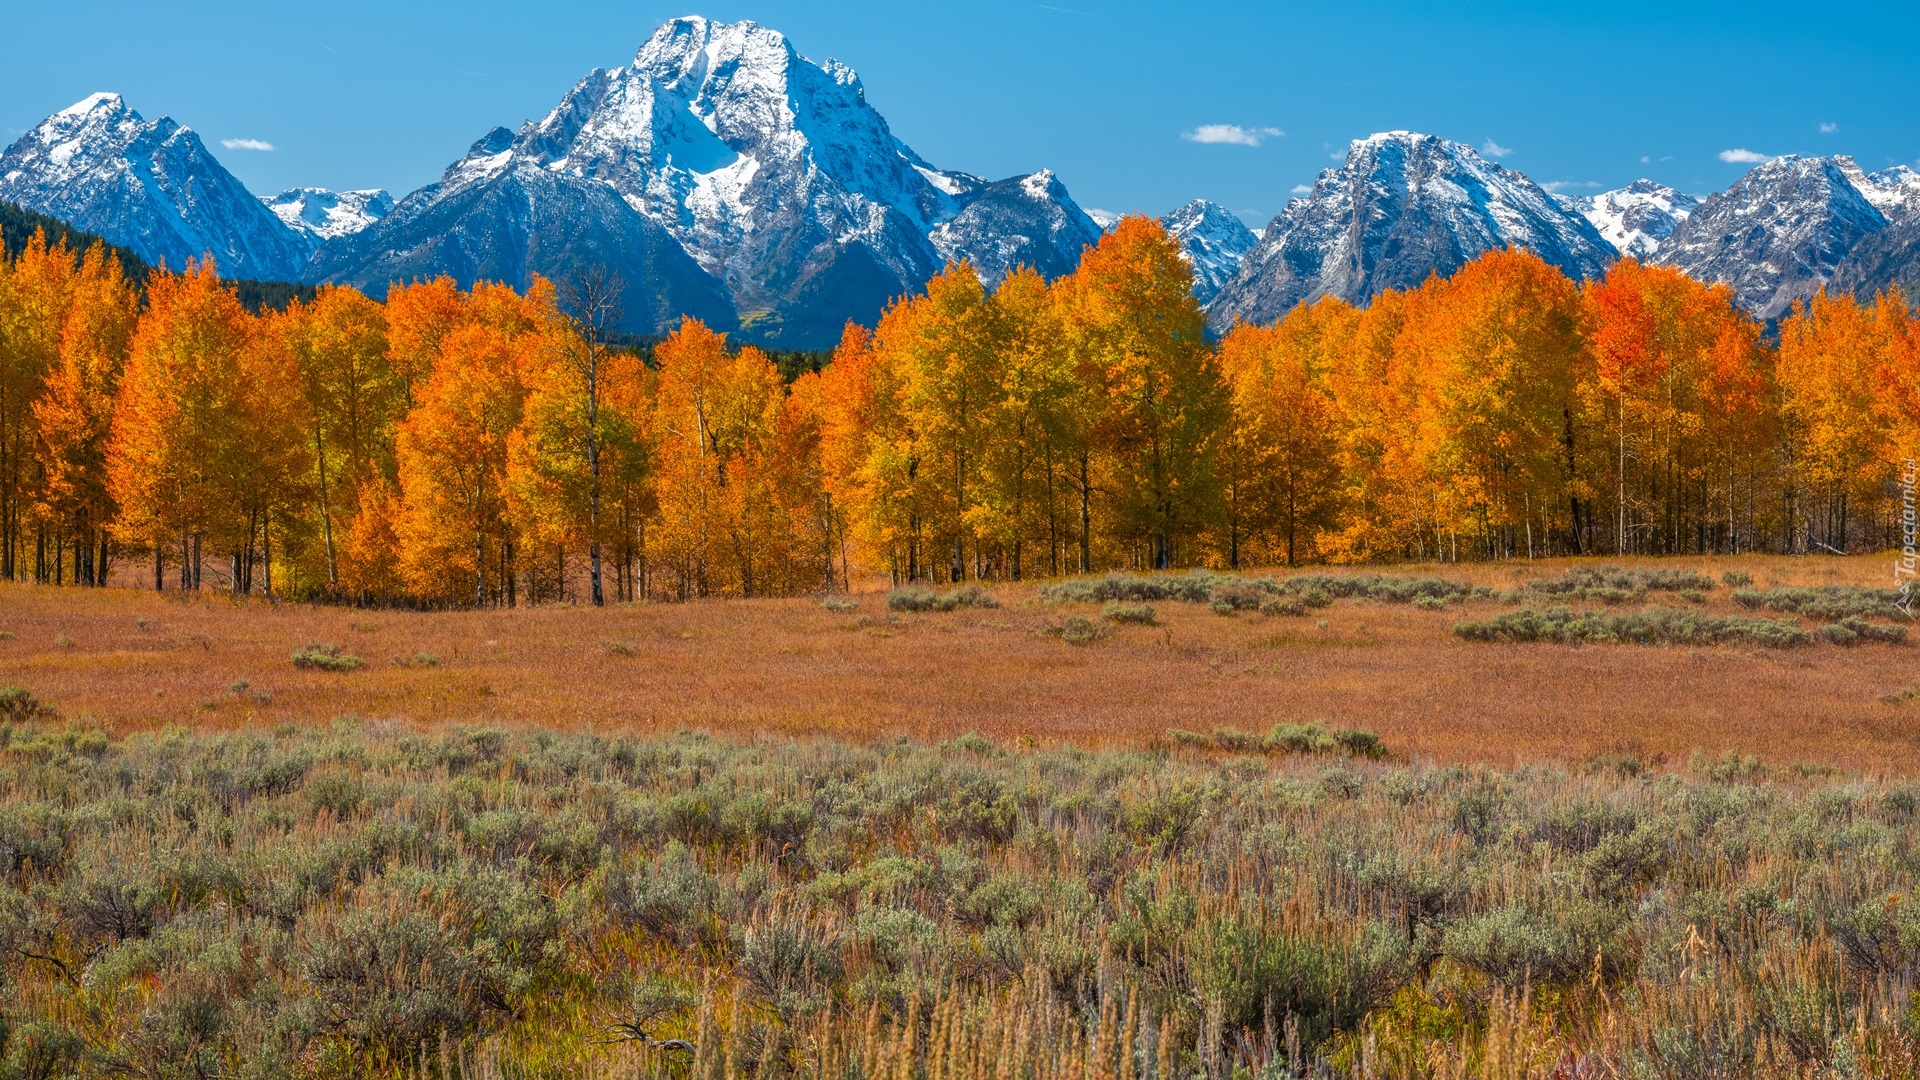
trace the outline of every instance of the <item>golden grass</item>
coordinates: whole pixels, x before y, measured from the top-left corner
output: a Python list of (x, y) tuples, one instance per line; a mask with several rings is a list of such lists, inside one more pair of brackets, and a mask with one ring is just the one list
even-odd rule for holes
[[(1005, 607), (887, 618), (877, 582), (853, 614), (835, 614), (806, 599), (450, 612), (415, 612), (233, 602), (213, 596), (0, 584), (0, 684), (20, 684), (72, 717), (89, 717), (114, 734), (175, 724), (198, 728), (328, 721), (341, 715), (419, 723), (524, 723), (605, 731), (698, 728), (719, 733), (938, 738), (973, 730), (1008, 739), (1134, 743), (1170, 729), (1262, 728), (1284, 721), (1376, 729), (1396, 754), (1500, 764), (1631, 753), (1651, 762), (1734, 752), (1781, 764), (1804, 760), (1872, 773), (1920, 772), (1920, 706), (1880, 700), (1920, 684), (1912, 645), (1785, 649), (1471, 644), (1450, 635), (1453, 623), (1502, 609), (1488, 600), (1439, 611), (1344, 600), (1304, 618), (1217, 615), (1201, 604), (1160, 603), (1157, 626), (1117, 626), (1106, 640), (1081, 648), (1033, 632), (1048, 620), (1077, 610), (1038, 606), (1033, 585), (996, 587)], [(1756, 585), (1892, 584), (1889, 557), (1747, 557), (1662, 560), (1650, 565), (1749, 572)], [(1501, 588), (1577, 565), (1576, 561), (1390, 567), (1390, 574), (1436, 574)], [(367, 663), (348, 673), (295, 670), (288, 653), (310, 642), (332, 643)], [(1730, 612), (1729, 589), (1718, 588), (1705, 607)]]

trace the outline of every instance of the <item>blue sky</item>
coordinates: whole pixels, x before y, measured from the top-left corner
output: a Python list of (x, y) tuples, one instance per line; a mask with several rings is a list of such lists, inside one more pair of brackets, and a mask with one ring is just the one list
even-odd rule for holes
[[(1501, 162), (1570, 192), (1616, 187), (1643, 175), (1698, 193), (1723, 189), (1751, 165), (1722, 159), (1723, 152), (1852, 154), (1869, 170), (1920, 160), (1920, 4), (1795, 4), (1381, 4), (983, 0), (972, 3), (719, 1), (703, 4), (574, 0), (566, 4), (338, 2), (321, 5), (93, 1), (85, 4), (21, 3), (5, 17), (14, 45), (0, 71), (0, 139), (9, 142), (48, 114), (96, 90), (118, 90), (146, 117), (166, 114), (197, 129), (221, 160), (258, 194), (293, 186), (385, 187), (400, 195), (432, 180), (488, 128), (542, 115), (591, 67), (624, 64), (656, 24), (679, 14), (753, 20), (786, 32), (803, 54), (850, 63), (897, 134), (937, 166), (999, 177), (1050, 166), (1085, 206), (1161, 213), (1195, 196), (1215, 199), (1259, 223), (1340, 156), (1349, 139), (1396, 127), (1424, 131), (1502, 151)], [(223, 140), (256, 140), (272, 150), (225, 149)]]

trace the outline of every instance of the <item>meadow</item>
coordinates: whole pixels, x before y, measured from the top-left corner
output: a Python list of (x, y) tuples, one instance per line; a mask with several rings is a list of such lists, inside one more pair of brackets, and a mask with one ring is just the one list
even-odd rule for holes
[[(1564, 601), (1469, 598), (1435, 609), (1349, 597), (1303, 615), (1215, 614), (1206, 602), (1158, 602), (1151, 626), (1102, 620), (1104, 602), (1042, 604), (1038, 584), (995, 586), (999, 607), (936, 612), (889, 611), (881, 581), (837, 612), (807, 598), (429, 612), (230, 601), (222, 594), (0, 585), (0, 685), (15, 683), (116, 735), (174, 725), (216, 730), (353, 716), (413, 723), (526, 724), (613, 734), (703, 729), (732, 735), (941, 740), (969, 730), (1001, 740), (1145, 745), (1172, 729), (1261, 728), (1284, 721), (1373, 730), (1405, 757), (1504, 766), (1631, 753), (1651, 763), (1682, 760), (1696, 750), (1880, 772), (1908, 769), (1920, 706), (1903, 703), (1920, 682), (1907, 647), (1878, 645), (1614, 647), (1468, 642), (1450, 632), (1454, 624)], [(1725, 616), (1741, 611), (1721, 576), (1745, 573), (1755, 586), (1891, 586), (1889, 558), (1747, 557), (1586, 563), (1578, 560), (1398, 566), (1392, 577), (1436, 577), (1499, 592), (1597, 565), (1695, 571), (1714, 585), (1693, 601), (1659, 590), (1639, 602), (1574, 602), (1602, 610), (1681, 607)], [(351, 673), (295, 668), (288, 656), (310, 644), (331, 645), (363, 662)], [(1077, 613), (1111, 629), (1101, 641), (1075, 648), (1045, 631)]]
[(0, 948), (4, 949), (2, 1077), (658, 1077), (676, 1080), (1292, 1080), (1303, 1077), (1907, 1077), (1920, 1067), (1920, 781), (1920, 682), (1890, 603), (1888, 558), (1741, 558), (1450, 564), (1363, 571), (1150, 575), (788, 599), (437, 612), (260, 603), (121, 589), (0, 588)]

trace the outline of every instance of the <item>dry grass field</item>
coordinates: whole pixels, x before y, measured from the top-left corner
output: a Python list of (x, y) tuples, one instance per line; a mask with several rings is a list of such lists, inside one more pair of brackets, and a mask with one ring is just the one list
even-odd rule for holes
[[(1749, 754), (1778, 765), (1809, 761), (1877, 775), (1920, 772), (1920, 702), (1898, 704), (1900, 692), (1920, 685), (1913, 644), (1785, 648), (1469, 643), (1450, 634), (1454, 623), (1502, 610), (1490, 599), (1434, 610), (1345, 599), (1303, 617), (1216, 614), (1203, 604), (1160, 603), (1155, 626), (1117, 626), (1106, 639), (1079, 648), (1035, 631), (1071, 612), (1097, 616), (1097, 607), (1040, 605), (1033, 584), (995, 587), (1001, 608), (890, 615), (878, 581), (852, 612), (834, 613), (807, 599), (433, 612), (233, 603), (217, 595), (0, 585), (0, 685), (20, 685), (70, 718), (88, 718), (115, 735), (178, 724), (197, 729), (325, 723), (344, 716), (420, 724), (523, 724), (609, 732), (696, 729), (737, 736), (818, 734), (860, 740), (895, 736), (934, 739), (974, 730), (1007, 741), (1125, 744), (1161, 737), (1168, 728), (1210, 730), (1311, 722), (1376, 730), (1396, 756), (1505, 765), (1626, 753), (1678, 765), (1694, 752)], [(1644, 565), (1747, 572), (1755, 585), (1892, 584), (1889, 557), (1746, 557), (1651, 561)], [(1437, 575), (1503, 589), (1582, 564), (1562, 561), (1392, 567), (1388, 573)], [(295, 669), (289, 654), (309, 642), (334, 645), (365, 663), (350, 673)], [(1705, 611), (1732, 613), (1728, 588), (1707, 593)]]

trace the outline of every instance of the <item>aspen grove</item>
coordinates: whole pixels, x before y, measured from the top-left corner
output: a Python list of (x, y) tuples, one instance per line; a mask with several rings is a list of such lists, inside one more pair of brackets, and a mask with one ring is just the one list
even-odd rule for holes
[(1867, 303), (1823, 294), (1797, 307), (1772, 333), (1736, 308), (1731, 290), (1626, 259), (1582, 285), (1527, 251), (1495, 251), (1414, 290), (1384, 292), (1363, 309), (1329, 297), (1212, 342), (1177, 246), (1152, 219), (1130, 216), (1085, 253), (1077, 271), (1051, 282), (1022, 269), (990, 288), (964, 263), (889, 308), (872, 331), (850, 324), (829, 363), (788, 383), (769, 355), (690, 320), (648, 350), (609, 347), (592, 289), (537, 280), (524, 294), (494, 283), (461, 290), (446, 278), (394, 286), (383, 302), (331, 285), (279, 312), (249, 313), (210, 263), (131, 282), (108, 254), (34, 241), (0, 265), (0, 578), (85, 586), (118, 580), (277, 597), (444, 606), (822, 593), (878, 572), (898, 582), (1020, 579), (1100, 570), (1600, 554), (1863, 551), (1901, 543), (1901, 476), (1920, 441), (1920, 322), (1897, 293)]

